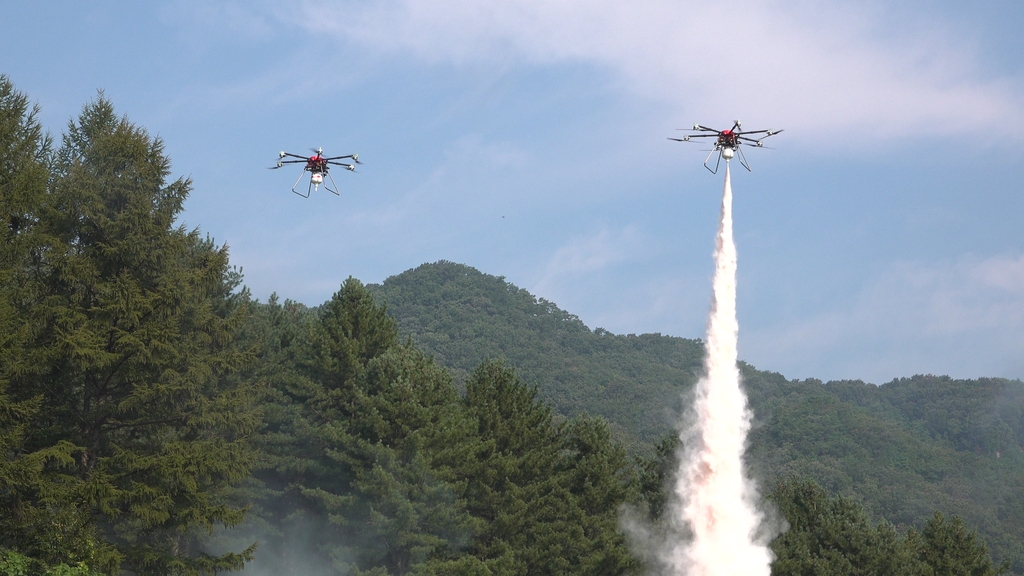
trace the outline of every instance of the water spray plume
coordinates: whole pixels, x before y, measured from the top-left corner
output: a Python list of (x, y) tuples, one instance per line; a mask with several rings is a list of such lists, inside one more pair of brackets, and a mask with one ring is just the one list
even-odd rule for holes
[(721, 218), (716, 241), (714, 291), (706, 337), (705, 373), (696, 386), (692, 424), (679, 432), (683, 447), (675, 484), (672, 520), (675, 536), (669, 545), (664, 559), (672, 576), (769, 576), (772, 554), (759, 534), (763, 516), (756, 508), (757, 493), (752, 481), (745, 476), (743, 457), (752, 415), (741, 387), (737, 359), (736, 275), (737, 257), (733, 236), (731, 177), (727, 162), (721, 210)]

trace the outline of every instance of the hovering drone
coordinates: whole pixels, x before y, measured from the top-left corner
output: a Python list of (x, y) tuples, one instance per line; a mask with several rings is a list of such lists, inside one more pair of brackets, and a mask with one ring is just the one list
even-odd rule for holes
[[(714, 174), (716, 174), (722, 158), (730, 160), (738, 153), (741, 165), (749, 171), (751, 170), (743, 152), (741, 146), (763, 147), (763, 140), (768, 137), (779, 133), (784, 130), (772, 130), (740, 131), (741, 125), (740, 121), (736, 120), (732, 128), (720, 131), (697, 124), (691, 129), (699, 133), (687, 135), (682, 138), (667, 138), (674, 141), (686, 142), (701, 138), (716, 138), (714, 145), (704, 163), (705, 167)], [(715, 152), (719, 153), (714, 170), (710, 167), (708, 163)]]
[[(307, 157), (282, 151), (279, 154), (277, 165), (269, 169), (280, 169), (286, 164), (294, 164), (305, 163), (304, 172), (310, 172), (310, 181), (305, 195), (296, 189), (303, 175), (299, 176), (292, 188), (292, 192), (305, 198), (309, 197), (312, 191), (318, 190), (319, 185), (323, 184), (327, 190), (339, 196), (338, 188), (329, 171), (331, 166), (341, 166), (350, 171), (355, 171), (355, 164), (361, 164), (358, 159), (358, 154), (330, 157), (323, 156), (322, 148), (317, 148), (312, 156)], [(324, 181), (324, 176), (328, 177), (335, 188), (329, 187)], [(353, 165), (338, 161), (343, 159), (352, 159)]]

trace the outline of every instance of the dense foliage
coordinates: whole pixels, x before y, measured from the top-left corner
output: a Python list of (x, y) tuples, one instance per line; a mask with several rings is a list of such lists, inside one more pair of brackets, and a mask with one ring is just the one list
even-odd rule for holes
[[(580, 320), (498, 278), (449, 262), (423, 266), (370, 288), (350, 277), (327, 303), (312, 309), (288, 300), (252, 301), (229, 262), (227, 248), (175, 223), (192, 186), (187, 179), (172, 180), (161, 141), (116, 113), (102, 94), (68, 125), (57, 147), (43, 131), (27, 98), (0, 76), (0, 494), (0, 576), (118, 574), (195, 575), (243, 569), (253, 574), (414, 575), (638, 574), (647, 569), (621, 529), (623, 515), (654, 527), (663, 522), (676, 439), (667, 431), (701, 363), (701, 342), (658, 335), (619, 336), (585, 327)], [(1021, 382), (916, 377), (877, 388), (859, 383), (794, 382), (744, 366), (760, 425), (752, 441), (756, 472), (778, 486), (770, 495), (792, 528), (774, 543), (776, 574), (996, 574), (987, 547), (970, 528), (989, 521), (982, 533), (1001, 557), (1015, 559), (1022, 540), (1013, 521), (1024, 514)], [(935, 508), (959, 513), (947, 520)]]
[(398, 336), (397, 325), (360, 282), (349, 278), (331, 300), (315, 312), (290, 302), (255, 304), (245, 337), (258, 342), (262, 376), (271, 384), (264, 425), (254, 440), (263, 454), (251, 484), (236, 496), (255, 505), (244, 532), (258, 535), (262, 548), (253, 565), (256, 570), (279, 574), (563, 574), (622, 573), (637, 567), (618, 528), (618, 507), (637, 499), (632, 463), (603, 420), (583, 416), (556, 424), (548, 407), (501, 362), (482, 363), (469, 377), (465, 394), (458, 393), (448, 373)]
[(948, 520), (938, 511), (926, 522), (920, 533), (913, 529), (902, 535), (888, 522), (873, 523), (863, 507), (851, 500), (840, 496), (831, 498), (825, 490), (812, 481), (787, 480), (780, 483), (770, 495), (789, 523), (788, 530), (771, 544), (776, 557), (771, 568), (773, 576), (797, 576), (809, 574), (824, 576), (884, 576), (896, 574), (903, 576), (927, 576), (950, 575), (995, 576), (1007, 570), (1007, 566), (994, 566), (984, 543), (956, 517)]
[(22, 128), (4, 128), (4, 188), (5, 235), (12, 240), (3, 262), (5, 321), (14, 337), (4, 340), (0, 370), (4, 459), (2, 542), (49, 564), (87, 562), (105, 572), (126, 568), (150, 574), (210, 572), (240, 566), (250, 551), (212, 556), (199, 550), (198, 537), (215, 525), (237, 525), (244, 511), (226, 504), (218, 492), (247, 476), (254, 452), (246, 437), (259, 421), (251, 385), (231, 377), (247, 360), (247, 354), (231, 345), (235, 328), (243, 318), (225, 249), (173, 224), (190, 189), (187, 180), (165, 181), (170, 170), (160, 142), (115, 113), (104, 97), (86, 106), (80, 117), (69, 125), (61, 146), (52, 155), (23, 99), (2, 79), (5, 122)]

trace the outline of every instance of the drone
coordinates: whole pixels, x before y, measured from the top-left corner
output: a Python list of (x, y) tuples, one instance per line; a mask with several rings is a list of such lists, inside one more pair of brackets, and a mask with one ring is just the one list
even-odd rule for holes
[[(280, 169), (286, 164), (294, 164), (305, 163), (304, 172), (310, 172), (310, 179), (306, 195), (296, 189), (303, 175), (302, 173), (292, 186), (292, 192), (305, 198), (309, 197), (312, 191), (316, 191), (322, 183), (328, 191), (340, 196), (335, 182), (329, 171), (331, 166), (340, 166), (350, 171), (355, 171), (355, 164), (361, 164), (358, 159), (358, 154), (330, 157), (323, 156), (322, 148), (312, 149), (314, 154), (308, 157), (281, 151), (279, 155), (279, 159), (275, 166), (269, 169)], [(335, 187), (329, 187), (324, 180), (325, 175)], [(338, 162), (343, 159), (351, 159), (353, 164)]]
[[(672, 141), (687, 142), (700, 138), (716, 138), (714, 146), (705, 160), (704, 165), (711, 173), (716, 174), (723, 157), (727, 162), (738, 153), (741, 165), (749, 171), (751, 170), (743, 152), (741, 146), (763, 147), (763, 140), (768, 137), (779, 133), (784, 130), (771, 130), (741, 131), (741, 122), (737, 119), (731, 129), (717, 130), (696, 124), (691, 129), (699, 133), (687, 135), (682, 138), (667, 138)], [(710, 167), (708, 163), (715, 152), (719, 153), (714, 169)]]

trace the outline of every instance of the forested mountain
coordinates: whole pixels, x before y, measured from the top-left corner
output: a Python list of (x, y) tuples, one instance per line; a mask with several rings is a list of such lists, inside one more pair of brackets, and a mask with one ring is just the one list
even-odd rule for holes
[(650, 334), (622, 336), (601, 329), (591, 330), (577, 317), (503, 280), (466, 266), (441, 260), (389, 278), (381, 285), (368, 285), (398, 322), (402, 334), (451, 370), (458, 381), (482, 361), (493, 357), (507, 360), (524, 380), (538, 386), (540, 396), (564, 416), (587, 412), (607, 418), (618, 435), (641, 451), (652, 445), (670, 429), (681, 407), (679, 392), (693, 385), (703, 363), (703, 344), (698, 340)]
[[(743, 364), (743, 374), (756, 421), (749, 452), (753, 471), (763, 487), (794, 475), (812, 478), (831, 491), (863, 504), (870, 514), (904, 527), (922, 525), (937, 509), (960, 515), (984, 536), (998, 558), (1012, 560), (1016, 573), (1024, 573), (1024, 471), (1024, 382), (999, 379), (955, 380), (945, 377), (917, 376), (877, 386), (854, 381), (824, 383), (814, 380), (796, 381)], [(591, 330), (576, 317), (502, 279), (463, 265), (443, 261), (424, 265), (369, 286), (397, 321), (401, 332), (458, 376), (486, 358), (505, 358), (527, 382), (538, 386), (539, 394), (567, 418), (583, 412), (607, 418), (615, 431), (637, 452), (646, 454), (660, 437), (671, 432), (671, 424), (702, 365), (702, 342), (657, 334), (615, 335), (601, 329)]]
[[(161, 141), (120, 115), (102, 94), (67, 125), (57, 146), (40, 126), (29, 100), (0, 77), (0, 576), (197, 575), (242, 570), (251, 575), (616, 575), (651, 573), (653, 540), (629, 542), (622, 520), (660, 532), (674, 447), (669, 423), (701, 360), (700, 342), (654, 335), (622, 336), (587, 329), (578, 319), (500, 280), (452, 263), (429, 264), (372, 290), (350, 277), (325, 304), (312, 308), (286, 300), (255, 301), (243, 287), (225, 246), (176, 223), (192, 185), (186, 178), (173, 179)], [(1020, 382), (917, 378), (876, 388), (859, 383), (798, 382), (743, 367), (761, 423), (752, 442), (756, 467), (792, 528), (773, 542), (775, 576), (998, 574), (987, 547), (971, 529), (978, 524), (1003, 558), (1014, 558), (1020, 508)]]

